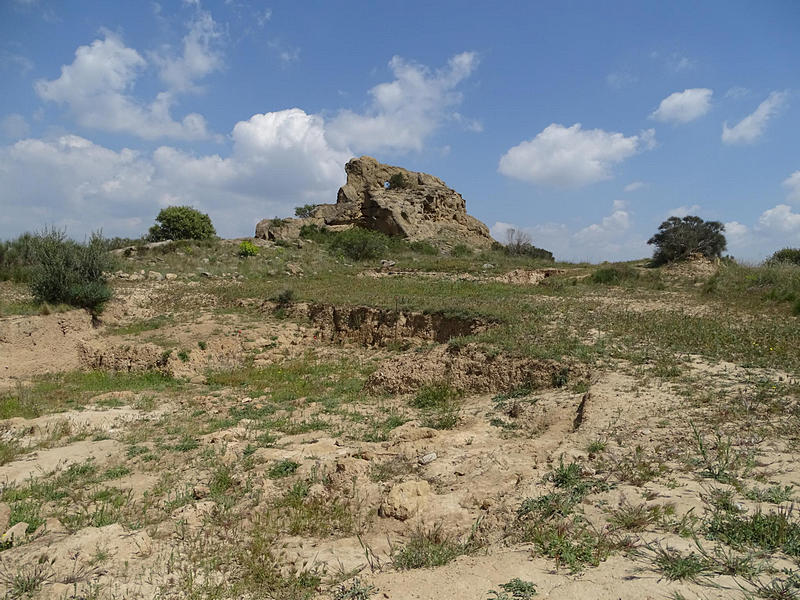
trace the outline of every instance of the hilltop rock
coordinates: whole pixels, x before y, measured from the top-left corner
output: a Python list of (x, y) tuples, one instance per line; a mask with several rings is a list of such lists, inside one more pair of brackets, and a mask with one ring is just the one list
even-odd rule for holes
[(303, 225), (314, 225), (335, 230), (358, 226), (414, 241), (430, 241), (446, 247), (461, 243), (480, 248), (489, 247), (493, 241), (487, 226), (467, 213), (464, 198), (440, 179), (430, 174), (409, 171), (404, 168), (382, 164), (367, 155), (348, 162), (345, 166), (347, 181), (338, 191), (336, 204), (323, 204), (316, 207), (309, 218), (297, 219), (264, 219), (256, 227), (256, 238), (289, 241), (297, 238)]

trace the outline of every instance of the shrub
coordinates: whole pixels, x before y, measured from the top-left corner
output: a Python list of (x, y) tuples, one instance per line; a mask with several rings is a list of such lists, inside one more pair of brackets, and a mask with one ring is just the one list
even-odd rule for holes
[(390, 242), (388, 237), (381, 233), (356, 227), (348, 230), (343, 231), (332, 237), (330, 244), (330, 248), (334, 251), (340, 252), (349, 259), (357, 261), (377, 258), (387, 252)]
[(171, 206), (161, 210), (156, 218), (156, 224), (149, 229), (149, 241), (182, 240), (186, 239), (203, 240), (211, 239), (216, 236), (216, 232), (208, 215), (188, 206)]
[(724, 225), (716, 221), (704, 221), (696, 216), (687, 216), (682, 219), (674, 216), (663, 222), (659, 227), (659, 232), (649, 239), (647, 243), (656, 247), (652, 261), (652, 266), (658, 266), (668, 263), (687, 259), (694, 254), (699, 254), (707, 258), (718, 258), (726, 247), (726, 240), (723, 234)]
[(434, 256), (439, 254), (439, 249), (428, 242), (424, 241), (414, 241), (412, 242), (408, 242), (408, 248), (414, 252), (421, 254), (426, 255)]
[[(544, 249), (534, 246), (531, 242), (531, 237), (526, 233), (512, 228), (507, 231), (507, 242), (505, 246), (497, 244), (508, 256), (524, 256), (536, 259), (546, 260), (552, 262), (554, 258), (552, 253)], [(497, 246), (493, 245), (492, 249), (497, 249)]]
[(616, 264), (600, 268), (593, 273), (590, 280), (594, 283), (610, 285), (618, 285), (625, 281), (634, 280), (638, 279), (639, 274), (634, 268), (626, 264)]
[(471, 256), (473, 253), (471, 249), (466, 245), (461, 243), (454, 246), (451, 251), (451, 256), (456, 257), (462, 257)]
[(402, 173), (396, 173), (391, 176), (388, 182), (388, 189), (403, 189), (411, 186), (409, 184), (405, 177)]
[(66, 238), (66, 232), (52, 228), (32, 237), (32, 265), (29, 284), (31, 292), (37, 301), (57, 304), (62, 303), (89, 309), (93, 312), (99, 312), (112, 295), (103, 273), (113, 269), (113, 260), (106, 250), (104, 242), (100, 234), (93, 234), (87, 244), (79, 244)]
[(800, 266), (800, 248), (787, 248), (789, 247), (776, 251), (766, 262), (767, 264), (790, 263)]
[(294, 212), (296, 217), (301, 218), (307, 218), (312, 217), (317, 205), (313, 204), (304, 204), (306, 205), (296, 207)]
[(33, 262), (33, 235), (29, 233), (25, 233), (16, 239), (4, 242), (0, 242), (0, 281), (9, 280), (19, 282), (23, 282), (28, 280)]
[(277, 305), (277, 308), (283, 309), (287, 308), (293, 304), (296, 298), (294, 291), (290, 289), (285, 289), (274, 297), (273, 298)]
[(248, 240), (243, 240), (239, 246), (238, 251), (238, 255), (243, 258), (258, 255), (259, 249), (254, 243)]

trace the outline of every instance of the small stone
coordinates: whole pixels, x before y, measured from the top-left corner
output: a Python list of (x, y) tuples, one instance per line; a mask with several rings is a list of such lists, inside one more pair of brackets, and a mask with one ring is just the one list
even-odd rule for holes
[(198, 274), (202, 277), (210, 278), (212, 277), (211, 273), (210, 273), (206, 271), (202, 271)]
[(396, 261), (384, 259), (382, 260), (381, 261), (381, 266), (385, 268), (392, 267), (396, 265)]
[(209, 496), (211, 492), (209, 486), (202, 484), (198, 484), (193, 489), (193, 496), (196, 500), (200, 500), (205, 498)]
[(2, 542), (10, 542), (13, 544), (21, 543), (27, 536), (28, 523), (24, 522), (19, 522), (7, 530), (3, 535), (1, 539)]
[(434, 461), (438, 458), (437, 454), (435, 452), (431, 452), (431, 453), (426, 454), (419, 459), (419, 463), (422, 465), (426, 465)]
[(45, 534), (63, 534), (68, 532), (59, 519), (52, 517), (46, 519), (45, 523), (38, 527), (32, 536), (35, 538)]
[(164, 275), (162, 273), (155, 271), (149, 271), (147, 275), (147, 279), (155, 281), (160, 281), (164, 279)]
[(173, 273), (168, 273), (165, 275), (165, 279), (168, 280), (175, 280), (178, 278), (177, 274)]
[(289, 273), (293, 275), (296, 275), (304, 273), (303, 272), (302, 268), (300, 266), (290, 262), (286, 264), (286, 268)]
[(205, 384), (207, 380), (204, 376), (200, 375), (195, 375), (197, 376), (193, 376), (190, 380), (190, 383), (195, 384)]
[(485, 270), (494, 268), (494, 265), (490, 263), (484, 263), (481, 267)]
[(210, 262), (209, 258), (205, 257), (207, 258), (203, 258), (202, 261), (203, 263), (208, 264)]

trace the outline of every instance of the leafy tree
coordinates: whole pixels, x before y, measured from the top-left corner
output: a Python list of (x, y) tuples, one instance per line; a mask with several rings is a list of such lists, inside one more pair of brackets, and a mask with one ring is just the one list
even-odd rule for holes
[(295, 216), (299, 218), (307, 218), (312, 217), (317, 205), (313, 204), (304, 204), (306, 205), (295, 207)]
[(156, 218), (156, 224), (150, 228), (148, 237), (151, 241), (182, 240), (190, 239), (197, 240), (206, 240), (215, 237), (216, 233), (209, 216), (189, 206), (171, 206), (161, 210)]
[(671, 262), (686, 260), (693, 254), (699, 254), (709, 259), (720, 257), (722, 252), (726, 249), (726, 240), (723, 234), (724, 225), (716, 221), (706, 221), (696, 216), (688, 216), (681, 218), (673, 216), (662, 223), (659, 227), (659, 232), (650, 238), (647, 243), (656, 246), (652, 261), (653, 266), (658, 266)]

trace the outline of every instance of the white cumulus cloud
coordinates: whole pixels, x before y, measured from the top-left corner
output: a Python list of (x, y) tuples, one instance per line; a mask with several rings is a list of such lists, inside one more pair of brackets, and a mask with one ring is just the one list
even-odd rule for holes
[(65, 135), (52, 140), (25, 139), (5, 148), (0, 148), (0, 161), (5, 166), (0, 171), (0, 215), (0, 237), (42, 227), (47, 224), (77, 227), (69, 233), (88, 233), (87, 228), (119, 226), (118, 219), (137, 217), (142, 205), (150, 201), (152, 165), (137, 152), (127, 149), (115, 152), (76, 135)]
[(792, 173), (787, 179), (783, 181), (783, 186), (789, 189), (789, 194), (787, 198), (790, 202), (796, 203), (800, 203), (800, 170), (799, 170)]
[(196, 89), (196, 81), (219, 69), (223, 66), (222, 52), (219, 46), (222, 35), (216, 23), (209, 12), (198, 10), (188, 25), (189, 31), (183, 39), (182, 53), (177, 56), (169, 56), (169, 49), (164, 49), (163, 54), (153, 53), (152, 58), (160, 68), (160, 77), (170, 90), (182, 92)]
[[(344, 165), (351, 156), (350, 152), (331, 148), (326, 141), (323, 118), (297, 109), (255, 115), (235, 125), (231, 134), (233, 144), (230, 156), (196, 155), (168, 146), (161, 146), (150, 155), (127, 149), (116, 152), (75, 135), (67, 135), (51, 140), (25, 139), (0, 150), (0, 239), (49, 224), (68, 227), (70, 235), (79, 236), (101, 226), (107, 235), (137, 236), (143, 234), (161, 207), (172, 204), (193, 205), (209, 213), (219, 233), (228, 236), (252, 235), (255, 223), (262, 218), (290, 214), (294, 206), (334, 201), (337, 188), (345, 182)], [(87, 223), (86, 214), (93, 216)]]
[(360, 152), (421, 150), (426, 139), (448, 119), (464, 121), (464, 117), (451, 109), (461, 103), (463, 95), (456, 88), (477, 68), (478, 58), (475, 52), (464, 52), (450, 58), (446, 67), (435, 71), (426, 66), (410, 62), (398, 56), (392, 58), (389, 65), (395, 77), (393, 81), (376, 85), (370, 90), (371, 104), (363, 114), (344, 109), (332, 119), (327, 128), (328, 139), (336, 146), (353, 148)]
[(710, 109), (713, 90), (705, 88), (694, 88), (671, 94), (661, 101), (660, 105), (650, 116), (657, 121), (679, 123), (686, 123), (705, 115)]
[(146, 67), (146, 61), (136, 50), (125, 46), (121, 39), (107, 31), (103, 40), (98, 39), (87, 46), (81, 46), (76, 50), (74, 61), (69, 65), (62, 66), (60, 78), (52, 80), (41, 79), (35, 83), (35, 90), (42, 99), (66, 105), (79, 124), (87, 127), (113, 132), (124, 132), (148, 139), (167, 137), (192, 140), (210, 138), (204, 117), (196, 113), (187, 114), (180, 122), (173, 119), (169, 113), (175, 97), (169, 92), (160, 92), (150, 104), (143, 104), (132, 96), (131, 89), (141, 70)]
[(525, 181), (562, 187), (579, 186), (611, 178), (611, 167), (641, 151), (654, 147), (654, 130), (650, 129), (628, 137), (621, 133), (609, 132), (600, 129), (584, 130), (579, 122), (568, 128), (555, 123), (548, 126), (534, 138), (510, 148), (500, 159), (499, 172), (506, 176)]
[(785, 204), (780, 204), (766, 211), (759, 218), (757, 228), (763, 231), (785, 234), (789, 234), (795, 240), (800, 240), (800, 214), (794, 212), (790, 206)]
[(774, 91), (758, 106), (754, 112), (744, 118), (734, 126), (729, 127), (727, 121), (723, 123), (722, 141), (727, 144), (746, 144), (754, 142), (762, 135), (769, 121), (780, 112), (787, 102), (788, 96), (787, 92)]

